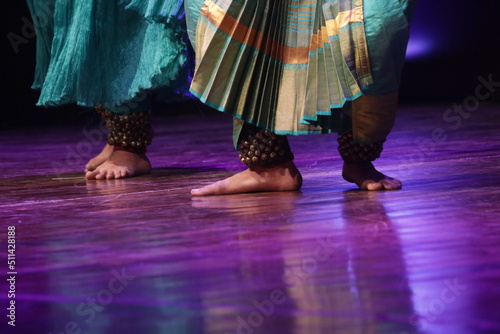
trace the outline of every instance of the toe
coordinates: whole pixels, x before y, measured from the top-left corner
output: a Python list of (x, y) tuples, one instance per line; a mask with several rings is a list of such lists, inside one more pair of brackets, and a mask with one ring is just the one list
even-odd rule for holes
[(205, 196), (211, 194), (213, 194), (213, 192), (210, 192), (210, 186), (206, 186), (201, 188), (195, 189), (192, 190), (191, 193), (193, 196)]
[(222, 181), (219, 181), (212, 184), (205, 186), (201, 188), (191, 190), (191, 194), (194, 196), (200, 196), (217, 195), (225, 193), (221, 190), (221, 185)]
[(382, 184), (371, 179), (370, 179), (363, 181), (359, 187), (360, 189), (365, 190), (374, 191), (383, 189), (383, 188)]
[(129, 174), (127, 170), (125, 169), (123, 170), (122, 170), (118, 173), (119, 175), (120, 176), (116, 178), (124, 178), (128, 177)]
[(402, 186), (401, 181), (400, 181), (396, 179), (384, 179), (386, 180), (382, 180), (381, 182), (384, 188), (388, 190), (393, 190), (400, 189)]
[(96, 171), (95, 179), (97, 180), (101, 180), (106, 179), (106, 172), (104, 171)]
[(126, 171), (120, 170), (121, 171), (116, 171), (113, 173), (113, 177), (114, 179), (118, 179), (125, 178), (126, 176)]
[(367, 185), (366, 189), (370, 191), (376, 191), (384, 189), (384, 188), (383, 184), (379, 182), (375, 182), (371, 181), (372, 182), (367, 183)]
[(93, 171), (87, 171), (85, 175), (86, 179), (92, 180), (96, 179), (96, 173)]

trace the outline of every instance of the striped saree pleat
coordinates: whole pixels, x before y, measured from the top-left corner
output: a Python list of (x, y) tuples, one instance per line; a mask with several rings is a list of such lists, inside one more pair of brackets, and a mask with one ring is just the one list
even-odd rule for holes
[(200, 11), (196, 26), (195, 36), (191, 36), (197, 56), (197, 67), (190, 90), (208, 105), (251, 123), (271, 130), (279, 134), (304, 134), (325, 131), (318, 126), (319, 116), (333, 117), (331, 108), (341, 108), (345, 102), (360, 96), (362, 87), (371, 84), (370, 66), (363, 24), (363, 8), (361, 0), (346, 1), (280, 0), (267, 1), (243, 0), (187, 0), (187, 6), (192, 6), (193, 1), (199, 3)]

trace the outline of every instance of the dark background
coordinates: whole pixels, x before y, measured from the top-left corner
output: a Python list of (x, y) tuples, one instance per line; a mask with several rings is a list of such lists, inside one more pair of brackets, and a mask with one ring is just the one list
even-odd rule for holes
[[(465, 97), (475, 94), (475, 89), (479, 84), (478, 76), (487, 77), (492, 74), (494, 81), (500, 82), (500, 2), (496, 0), (420, 0), (411, 28), (412, 32), (408, 58), (405, 68), (401, 90), (401, 102), (414, 104), (445, 103), (461, 103)], [(88, 108), (69, 106), (48, 109), (35, 106), (38, 93), (30, 89), (34, 73), (36, 38), (31, 38), (28, 43), (19, 46), (19, 52), (15, 53), (7, 37), (8, 32), (12, 32), (20, 35), (24, 24), (23, 18), (31, 19), (25, 2), (17, 0), (6, 0), (2, 12), (2, 41), (1, 104), (0, 130), (27, 125), (79, 122), (88, 116)], [(198, 112), (200, 107), (196, 100), (174, 104), (155, 110), (156, 114), (173, 114), (181, 112)], [(499, 103), (499, 87), (489, 102)]]

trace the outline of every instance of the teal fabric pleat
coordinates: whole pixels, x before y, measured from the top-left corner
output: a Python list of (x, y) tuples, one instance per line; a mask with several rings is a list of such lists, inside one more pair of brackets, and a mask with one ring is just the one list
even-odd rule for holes
[[(178, 77), (186, 62), (186, 47), (182, 35), (186, 32), (182, 20), (182, 1), (176, 0), (152, 1), (108, 0), (56, 0), (50, 25), (41, 25), (34, 21), (38, 39), (37, 60), (37, 69), (33, 88), (42, 88), (38, 105), (47, 106), (55, 106), (71, 103), (91, 107), (99, 105), (123, 114), (131, 112), (130, 108), (115, 108), (140, 97), (144, 90), (173, 85), (182, 85), (182, 78)], [(36, 17), (37, 9), (42, 6), (43, 0), (27, 0), (33, 17)], [(184, 80), (184, 87), (188, 80), (186, 76)]]
[(391, 93), (399, 89), (402, 70), (405, 59), (407, 45), (409, 38), (409, 23), (414, 12), (417, 0), (364, 0), (364, 12), (365, 18), (364, 22), (369, 53), (372, 67), (373, 84), (363, 88), (363, 93), (369, 95), (381, 95)]
[(149, 20), (156, 22), (162, 22), (166, 23), (170, 22), (172, 18), (183, 16), (184, 12), (184, 5), (183, 1), (175, 0), (133, 0), (128, 4), (127, 8), (131, 8), (139, 11), (143, 17)]
[(41, 1), (33, 0), (27, 0), (27, 4), (30, 11), (31, 12), (37, 38), (36, 43), (36, 65), (34, 81), (32, 88), (37, 89), (41, 89), (47, 73), (50, 62), (52, 44), (54, 33), (54, 13), (56, 0)]

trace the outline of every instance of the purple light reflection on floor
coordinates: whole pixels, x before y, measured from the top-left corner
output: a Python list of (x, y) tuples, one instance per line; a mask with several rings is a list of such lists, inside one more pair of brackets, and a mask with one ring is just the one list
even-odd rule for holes
[[(500, 291), (497, 283), (500, 278), (500, 226), (499, 133), (491, 120), (498, 112), (498, 106), (486, 104), (464, 121), (460, 131), (447, 130), (448, 140), (421, 154), (422, 159), (412, 160), (416, 138), (427, 138), (434, 128), (442, 125), (443, 106), (402, 107), (394, 130), (377, 165), (388, 174), (402, 178), (405, 186), (401, 191), (372, 193), (358, 191), (341, 179), (334, 134), (289, 138), (304, 179), (302, 192), (238, 195), (192, 199), (189, 189), (230, 175), (240, 168), (231, 144), (231, 120), (225, 114), (198, 120), (180, 117), (156, 120), (158, 134), (149, 154), (155, 168), (151, 175), (130, 179), (85, 183), (79, 167), (56, 177), (49, 163), (65, 161), (65, 146), (76, 147), (82, 141), (81, 130), (69, 129), (0, 133), (0, 141), (5, 148), (0, 168), (13, 171), (0, 177), (3, 199), (0, 205), (1, 227), (17, 226), (17, 333), (56, 334), (80, 330), (84, 333), (171, 333), (342, 334), (378, 333), (489, 333), (500, 330), (496, 306)], [(204, 141), (214, 132), (227, 134), (226, 140)], [(0, 304), (7, 303), (5, 280), (0, 284)], [(64, 143), (58, 140), (63, 133), (66, 139)], [(2, 334), (7, 322), (0, 323)], [(195, 135), (188, 129), (200, 129)]]

